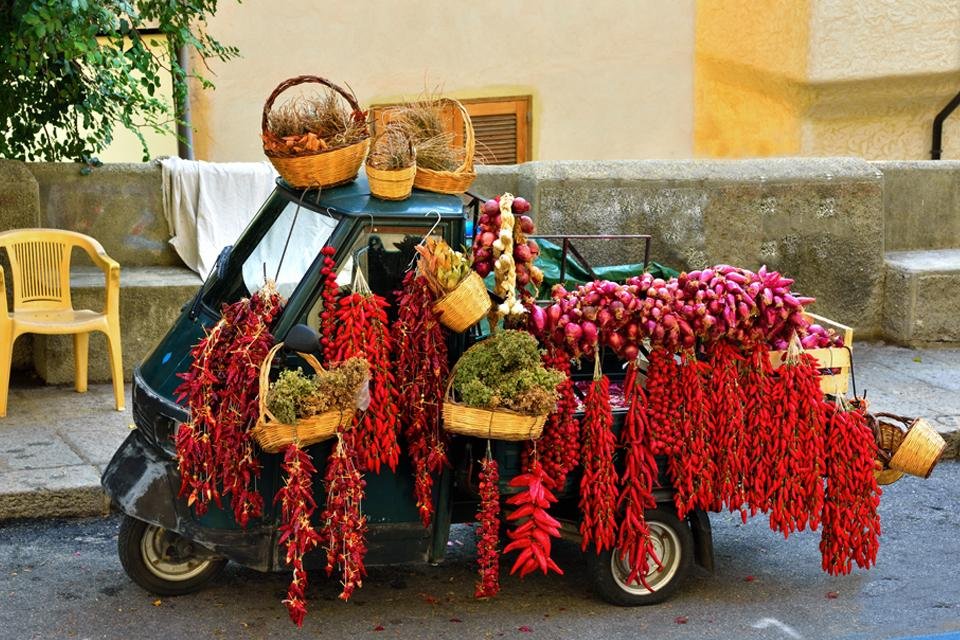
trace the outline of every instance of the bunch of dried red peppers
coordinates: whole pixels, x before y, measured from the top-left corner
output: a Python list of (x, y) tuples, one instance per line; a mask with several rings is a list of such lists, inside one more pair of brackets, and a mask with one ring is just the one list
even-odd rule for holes
[[(680, 518), (695, 509), (740, 511), (742, 517), (767, 512), (771, 528), (785, 534), (822, 526), (823, 569), (835, 575), (875, 563), (880, 530), (877, 508), (880, 493), (873, 474), (873, 441), (862, 412), (822, 398), (816, 361), (804, 353), (795, 354), (774, 373), (763, 340), (742, 346), (721, 339), (700, 353), (685, 347), (677, 357), (669, 345), (654, 342), (645, 373), (636, 361), (629, 363), (624, 388), (628, 408), (618, 444), (613, 432), (608, 379), (598, 373), (588, 391), (582, 421), (574, 418), (577, 403), (570, 378), (558, 389), (559, 401), (538, 444), (525, 448), (525, 472), (508, 482), (517, 492), (505, 501), (514, 507), (508, 518), (514, 525), (503, 553), (518, 552), (511, 572), (524, 576), (535, 570), (562, 572), (550, 556), (552, 538), (559, 537), (561, 524), (547, 512), (579, 462), (583, 470), (579, 490), (583, 549), (614, 550), (630, 560), (631, 580), (646, 585), (649, 568), (659, 566), (644, 513), (656, 506), (657, 455), (665, 455)], [(276, 494), (281, 510), (280, 541), (294, 573), (285, 603), (298, 626), (306, 613), (304, 554), (321, 545), (326, 551), (328, 573), (340, 570), (344, 601), (363, 583), (366, 519), (361, 510), (365, 484), (361, 472), (397, 468), (401, 431), (414, 468), (417, 507), (425, 527), (433, 520), (433, 480), (447, 463), (447, 445), (440, 418), (444, 383), (449, 373), (445, 333), (432, 310), (435, 299), (424, 278), (408, 272), (398, 299), (398, 322), (388, 327), (385, 300), (363, 287), (339, 296), (331, 248), (324, 249), (321, 343), (327, 364), (358, 355), (371, 362), (370, 406), (339, 434), (325, 467), (326, 498), (318, 530), (312, 526), (314, 462), (295, 443), (284, 451), (285, 486)], [(201, 514), (228, 495), (237, 522), (244, 526), (262, 513), (262, 497), (251, 487), (260, 470), (247, 430), (257, 418), (258, 368), (273, 342), (268, 327), (283, 303), (269, 286), (248, 299), (223, 307), (223, 318), (193, 350), (194, 364), (177, 391), (191, 409), (191, 420), (179, 429), (176, 442), (182, 482), (181, 494)], [(500, 478), (497, 464), (489, 454), (481, 463), (477, 542), (480, 575), (475, 595), (488, 598), (499, 591)], [(571, 354), (566, 344), (547, 341), (546, 364), (570, 373)], [(624, 459), (619, 476), (613, 460), (618, 446)]]

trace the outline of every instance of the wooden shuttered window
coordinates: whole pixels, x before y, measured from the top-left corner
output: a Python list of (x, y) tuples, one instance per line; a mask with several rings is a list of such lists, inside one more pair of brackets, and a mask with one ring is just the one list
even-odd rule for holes
[[(459, 99), (470, 115), (475, 130), (477, 163), (488, 164), (512, 164), (525, 162), (531, 160), (531, 96), (515, 96), (514, 97), (471, 99)], [(375, 126), (381, 127), (384, 121), (389, 119), (389, 105), (373, 105)], [(450, 119), (448, 127), (456, 131), (461, 119), (454, 110), (444, 116)], [(462, 145), (462, 138), (458, 134), (454, 143)]]
[(512, 164), (530, 161), (530, 138), (531, 100), (529, 95), (517, 97), (467, 100), (461, 100), (469, 114), (475, 130), (477, 154), (484, 164)]

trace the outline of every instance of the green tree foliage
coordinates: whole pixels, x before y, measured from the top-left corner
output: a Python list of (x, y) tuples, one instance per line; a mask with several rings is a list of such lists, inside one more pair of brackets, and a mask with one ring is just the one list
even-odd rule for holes
[[(0, 156), (26, 160), (87, 160), (110, 144), (116, 126), (126, 127), (139, 137), (145, 160), (150, 158), (142, 131), (175, 132), (176, 122), (175, 110), (168, 97), (158, 94), (161, 78), (173, 76), (174, 101), (185, 100), (188, 76), (197, 78), (204, 89), (213, 86), (202, 74), (183, 70), (176, 62), (176, 51), (183, 45), (193, 50), (196, 58), (228, 60), (238, 55), (237, 48), (223, 45), (206, 32), (206, 20), (216, 12), (217, 0), (140, 0), (132, 3), (121, 0), (4, 0), (0, 8)], [(150, 49), (162, 47), (165, 35), (167, 56)]]

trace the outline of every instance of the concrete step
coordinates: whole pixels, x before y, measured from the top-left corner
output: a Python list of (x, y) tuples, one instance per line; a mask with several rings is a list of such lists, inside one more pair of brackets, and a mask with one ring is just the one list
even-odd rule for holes
[[(129, 381), (132, 370), (157, 343), (178, 316), (183, 305), (190, 300), (202, 283), (199, 276), (185, 267), (126, 267), (121, 266), (120, 317), (125, 378)], [(33, 360), (36, 371), (49, 384), (73, 383), (74, 378), (73, 342), (70, 336), (38, 336), (33, 336)], [(74, 267), (71, 272), (71, 289), (74, 308), (103, 309), (105, 301), (103, 272), (93, 267)], [(93, 333), (90, 340), (89, 382), (110, 381), (106, 340), (101, 333)]]
[(884, 334), (893, 341), (911, 346), (944, 346), (960, 344), (960, 249), (938, 249), (934, 250), (888, 252), (885, 256), (884, 300), (882, 321)]

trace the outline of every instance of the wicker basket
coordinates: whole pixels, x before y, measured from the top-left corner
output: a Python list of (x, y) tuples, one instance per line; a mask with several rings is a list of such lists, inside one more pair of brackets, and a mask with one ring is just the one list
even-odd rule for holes
[(459, 333), (464, 331), (482, 319), (490, 309), (491, 304), (484, 280), (476, 272), (471, 271), (469, 275), (455, 288), (435, 303), (433, 308), (434, 312), (440, 314), (439, 319), (442, 324), (451, 330)]
[(414, 186), (419, 189), (444, 194), (456, 194), (465, 193), (476, 178), (476, 173), (473, 166), (475, 151), (475, 135), (471, 119), (467, 111), (459, 101), (447, 98), (441, 98), (441, 104), (454, 106), (461, 114), (465, 130), (464, 151), (464, 162), (454, 171), (440, 171), (428, 169), (418, 166), (414, 180)]
[(417, 168), (415, 163), (407, 168), (396, 170), (383, 170), (377, 169), (367, 164), (365, 169), (370, 189), (371, 195), (382, 200), (397, 201), (406, 199), (411, 194)]
[(900, 445), (904, 437), (903, 428), (897, 425), (879, 421), (876, 417), (868, 413), (866, 415), (868, 422), (874, 434), (877, 446), (877, 453), (875, 475), (878, 485), (890, 485), (903, 477), (904, 471), (889, 468), (889, 463), (893, 454)]
[[(290, 157), (280, 156), (265, 150), (265, 154), (281, 176), (290, 186), (303, 189), (312, 188), (324, 188), (347, 184), (356, 178), (369, 148), (370, 141), (368, 133), (365, 138), (355, 143), (340, 147), (304, 153)], [(352, 94), (326, 79), (316, 76), (304, 75), (288, 79), (278, 85), (269, 96), (263, 107), (261, 126), (263, 137), (278, 139), (268, 129), (268, 116), (275, 100), (285, 90), (303, 83), (317, 83), (327, 86), (341, 95), (350, 105), (354, 113), (363, 113), (359, 105)]]
[(894, 451), (889, 463), (889, 468), (924, 478), (928, 478), (946, 447), (946, 442), (934, 428), (923, 418), (912, 419), (885, 413), (878, 413), (877, 416), (889, 418), (903, 424), (904, 434), (902, 440)]
[(446, 431), (454, 434), (506, 441), (516, 441), (535, 440), (540, 437), (549, 414), (538, 416), (530, 416), (507, 410), (492, 410), (470, 407), (455, 401), (452, 388), (456, 370), (456, 365), (449, 378), (442, 410), (443, 426)]
[[(259, 409), (260, 417), (250, 433), (264, 451), (276, 454), (289, 444), (296, 443), (303, 447), (318, 443), (333, 437), (340, 427), (351, 423), (354, 414), (353, 410), (327, 412), (313, 416), (298, 419), (297, 424), (291, 425), (280, 422), (267, 408), (266, 400), (269, 387), (269, 372), (272, 360), (284, 343), (278, 343), (270, 351), (261, 365), (259, 380)], [(319, 374), (323, 369), (315, 357), (309, 354), (299, 353), (302, 358)]]

